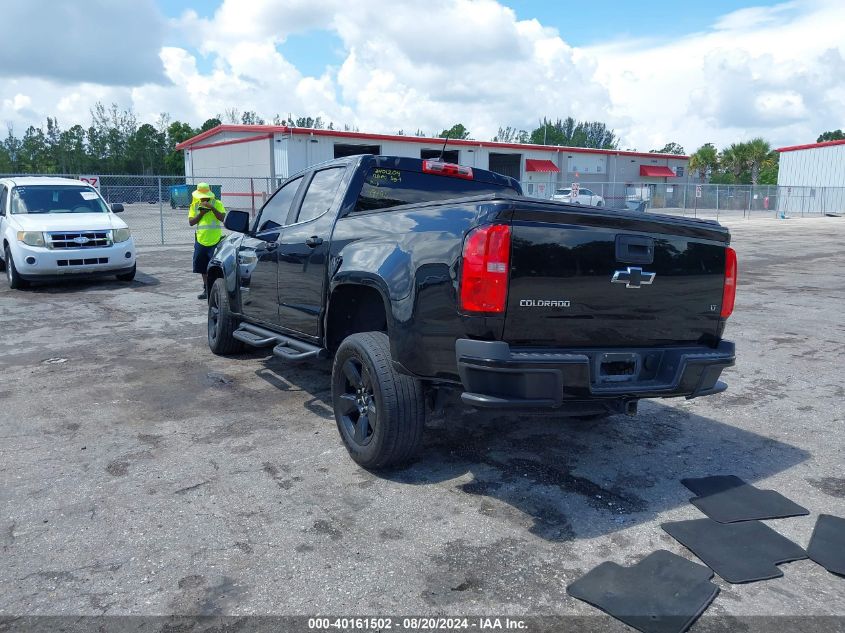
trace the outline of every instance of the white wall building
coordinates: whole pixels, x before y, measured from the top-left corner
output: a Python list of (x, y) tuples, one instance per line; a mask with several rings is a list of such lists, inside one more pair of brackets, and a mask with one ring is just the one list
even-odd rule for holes
[(845, 140), (827, 142), (779, 148), (778, 194), (778, 211), (787, 214), (808, 213), (845, 212)]
[[(176, 146), (184, 151), (185, 173), (188, 183), (217, 178), (240, 177), (248, 181), (238, 186), (245, 191), (232, 191), (232, 185), (223, 186), (224, 205), (243, 208), (244, 196), (251, 197), (258, 205), (283, 179), (311, 165), (344, 156), (366, 153), (422, 158), (438, 158), (445, 139), (263, 125), (219, 125)], [(525, 194), (543, 198), (550, 197), (555, 188), (567, 186), (571, 183), (611, 183), (620, 187), (644, 183), (656, 185), (688, 180), (688, 156), (592, 149), (449, 139), (443, 156), (446, 161), (493, 171), (513, 177), (521, 182)]]

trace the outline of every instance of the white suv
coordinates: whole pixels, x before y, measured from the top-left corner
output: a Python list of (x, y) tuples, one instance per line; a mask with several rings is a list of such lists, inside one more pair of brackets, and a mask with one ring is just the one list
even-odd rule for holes
[(553, 195), (552, 200), (599, 207), (604, 206), (604, 198), (590, 190), (580, 187), (577, 195), (573, 197), (571, 188), (565, 188), (557, 189)]
[(82, 181), (64, 178), (22, 177), (0, 179), (0, 267), (5, 267), (9, 287), (16, 289), (26, 287), (29, 281), (65, 279), (94, 275), (114, 275), (120, 280), (131, 281), (136, 273), (135, 245), (126, 223), (114, 214), (124, 210), (121, 204), (113, 204), (111, 209), (95, 189)]

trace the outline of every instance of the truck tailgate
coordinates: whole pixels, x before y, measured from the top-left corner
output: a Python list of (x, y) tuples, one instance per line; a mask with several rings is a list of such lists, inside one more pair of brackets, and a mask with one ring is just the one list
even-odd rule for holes
[(725, 262), (725, 248), (729, 242), (729, 232), (718, 224), (681, 218), (579, 208), (561, 204), (519, 205), (512, 216), (511, 265), (503, 340), (513, 345), (567, 348), (660, 346), (707, 342), (715, 345), (719, 333)]

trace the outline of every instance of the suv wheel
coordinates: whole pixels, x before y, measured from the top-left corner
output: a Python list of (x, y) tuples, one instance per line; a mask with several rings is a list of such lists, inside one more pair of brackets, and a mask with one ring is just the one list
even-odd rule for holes
[(14, 263), (9, 247), (7, 246), (5, 250), (6, 275), (8, 284), (11, 289), (22, 289), (28, 287), (28, 282), (21, 277), (18, 272)]
[(342, 342), (334, 358), (332, 374), (332, 399), (336, 422), (342, 439), (353, 460), (364, 468), (377, 469), (398, 465), (410, 461), (420, 449), (425, 418), (425, 409), (422, 386), (418, 380), (399, 373), (394, 369), (387, 335), (381, 331), (352, 334)]
[(136, 265), (133, 265), (133, 268), (129, 272), (115, 275), (119, 281), (130, 282), (134, 280), (136, 273)]
[(232, 336), (238, 325), (238, 321), (231, 312), (224, 279), (220, 278), (214, 281), (208, 299), (208, 341), (211, 351), (218, 355), (227, 355), (241, 352), (244, 347), (243, 343)]

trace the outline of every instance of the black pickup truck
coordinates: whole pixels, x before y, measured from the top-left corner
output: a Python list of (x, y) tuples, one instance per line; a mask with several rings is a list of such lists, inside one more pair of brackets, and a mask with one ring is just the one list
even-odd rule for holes
[(619, 413), (635, 414), (639, 398), (704, 396), (725, 390), (719, 374), (734, 363), (734, 345), (721, 337), (734, 303), (738, 267), (727, 230), (716, 222), (578, 206), (523, 197), (517, 181), (488, 171), (435, 161), (368, 155), (339, 159), (312, 167), (289, 178), (265, 204), (253, 223), (245, 212), (229, 211), (224, 225), (234, 233), (222, 240), (209, 267), (208, 343), (215, 354), (233, 354), (251, 347), (271, 347), (274, 355), (290, 360), (332, 357), (332, 403), (339, 432), (352, 458), (365, 468), (381, 468), (410, 460), (419, 448), (427, 409), (451, 389), (466, 405), (501, 410), (545, 410), (560, 416), (601, 416)]

